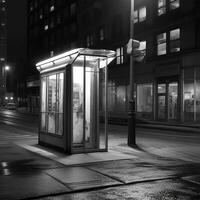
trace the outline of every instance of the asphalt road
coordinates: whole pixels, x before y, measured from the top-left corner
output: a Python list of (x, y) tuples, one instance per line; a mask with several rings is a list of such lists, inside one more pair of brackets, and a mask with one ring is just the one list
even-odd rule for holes
[[(149, 153), (171, 158), (200, 163), (200, 133), (195, 133), (191, 131), (185, 132), (176, 131), (168, 130), (163, 130), (143, 128), (136, 128), (136, 141), (138, 148), (139, 148)], [(7, 129), (11, 130), (15, 129), (15, 132), (20, 135), (33, 135), (37, 138), (38, 128), (38, 116), (22, 113), (17, 112), (17, 111), (1, 109), (0, 112), (0, 123), (7, 127)], [(127, 142), (127, 126), (109, 125), (108, 130), (109, 137), (108, 144), (110, 149), (120, 148), (123, 152), (123, 147)]]
[[(141, 200), (145, 199), (160, 200), (166, 199), (175, 200), (179, 199), (198, 200), (200, 197), (200, 173), (199, 175), (200, 157), (199, 153), (200, 133), (167, 131), (157, 129), (137, 128), (137, 147), (141, 150), (135, 158), (89, 164), (79, 167), (68, 167), (51, 159), (48, 159), (25, 149), (20, 146), (21, 142), (25, 144), (32, 141), (37, 141), (38, 116), (34, 115), (19, 113), (15, 111), (0, 110), (0, 146), (1, 150), (0, 163), (0, 199), (29, 199), (29, 197), (47, 200), (69, 199), (73, 200), (80, 199), (88, 200), (99, 199), (103, 200), (122, 199), (132, 199)], [(127, 126), (108, 125), (109, 141), (109, 149), (113, 150), (117, 149), (118, 152), (123, 152), (128, 155), (132, 153), (132, 149), (127, 151)], [(85, 177), (86, 171), (92, 178)], [(98, 182), (102, 187), (94, 187)], [(77, 182), (77, 176), (82, 179)], [(79, 189), (86, 186), (86, 189)], [(70, 187), (72, 191), (68, 193)], [(61, 160), (64, 158), (62, 154)]]

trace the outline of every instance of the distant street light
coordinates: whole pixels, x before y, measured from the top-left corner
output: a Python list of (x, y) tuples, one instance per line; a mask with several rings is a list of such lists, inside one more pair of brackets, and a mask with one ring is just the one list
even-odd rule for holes
[(7, 92), (7, 70), (8, 72), (10, 70), (10, 66), (6, 65), (7, 66), (4, 66), (3, 70), (4, 68), (4, 83), (5, 81), (4, 85), (5, 87), (5, 92)]

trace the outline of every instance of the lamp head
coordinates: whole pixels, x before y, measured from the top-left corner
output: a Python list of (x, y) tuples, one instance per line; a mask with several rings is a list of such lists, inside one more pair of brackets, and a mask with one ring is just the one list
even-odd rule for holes
[(7, 64), (5, 67), (6, 72), (7, 71), (11, 70), (10, 69), (10, 68)]

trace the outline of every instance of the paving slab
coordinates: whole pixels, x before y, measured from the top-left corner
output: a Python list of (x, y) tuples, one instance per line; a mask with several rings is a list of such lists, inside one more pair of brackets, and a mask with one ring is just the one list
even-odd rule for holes
[(124, 183), (130, 183), (146, 181), (154, 180), (163, 179), (174, 177), (176, 176), (176, 173), (173, 171), (162, 169), (160, 169), (154, 165), (150, 163), (137, 163), (133, 160), (124, 160), (122, 161), (117, 161), (113, 162), (101, 163), (90, 165), (89, 164), (88, 168), (101, 173), (105, 175), (123, 182)]
[(183, 177), (183, 181), (184, 180), (200, 185), (200, 175), (192, 175), (194, 176), (189, 176)]
[(84, 192), (79, 193), (62, 195), (58, 196), (41, 198), (37, 200), (200, 200), (200, 186), (179, 180), (165, 180), (163, 181), (158, 181), (147, 183), (142, 183), (130, 185), (121, 186), (110, 188), (100, 190)]
[(70, 191), (70, 189), (65, 186), (46, 174), (45, 174), (39, 173), (41, 174), (35, 174), (31, 175), (29, 174), (17, 176), (0, 176), (0, 199), (3, 200), (11, 200), (24, 199), (28, 198), (41, 196), (45, 195), (58, 194), (58, 193)]
[(18, 143), (18, 145), (29, 151), (36, 153), (38, 155), (48, 158), (57, 162), (63, 164), (67, 166), (74, 165), (79, 165), (89, 163), (99, 162), (106, 161), (120, 160), (127, 159), (133, 159), (138, 158), (136, 157), (138, 156), (133, 153), (129, 154), (113, 150), (109, 150), (108, 152), (99, 152), (76, 154), (68, 155), (57, 152), (51, 149), (45, 148), (42, 146), (38, 145), (34, 143), (30, 144)]
[(98, 173), (90, 170), (83, 167), (66, 167), (68, 168), (57, 169), (47, 170), (46, 173), (65, 185), (72, 190), (79, 190), (93, 188), (108, 186), (110, 186), (122, 184), (121, 182), (115, 180)]

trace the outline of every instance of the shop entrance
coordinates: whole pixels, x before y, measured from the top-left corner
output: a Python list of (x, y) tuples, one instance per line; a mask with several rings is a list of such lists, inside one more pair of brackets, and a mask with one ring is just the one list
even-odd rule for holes
[(157, 83), (156, 94), (157, 99), (156, 104), (157, 104), (156, 108), (157, 112), (157, 120), (162, 121), (177, 121), (178, 119), (178, 81), (174, 80), (168, 81), (167, 80), (164, 82), (159, 82)]

